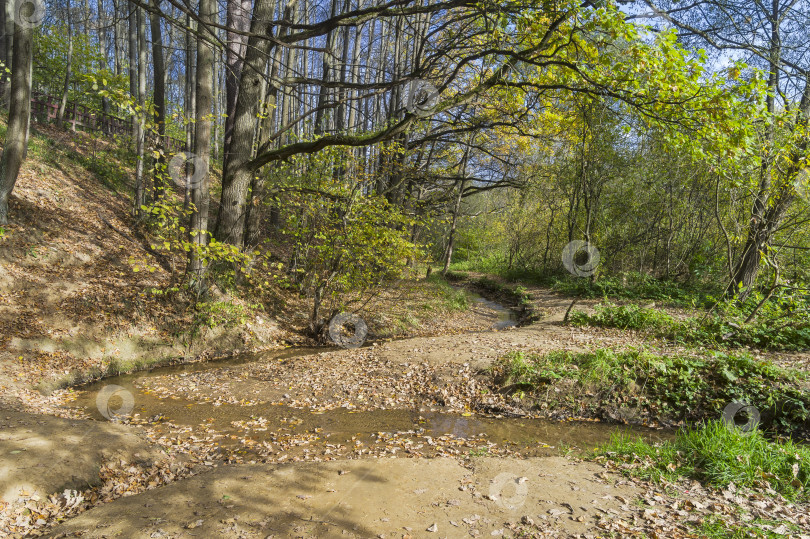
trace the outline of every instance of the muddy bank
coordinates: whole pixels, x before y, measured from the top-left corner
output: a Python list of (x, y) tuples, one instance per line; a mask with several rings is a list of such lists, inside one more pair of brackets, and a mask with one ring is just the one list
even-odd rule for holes
[(79, 491), (99, 485), (99, 470), (105, 461), (120, 460), (148, 466), (165, 457), (164, 452), (148, 441), (142, 429), (101, 421), (71, 420), (47, 416), (0, 410), (0, 502), (14, 502), (21, 498), (39, 497), (43, 499), (50, 495), (68, 489)]

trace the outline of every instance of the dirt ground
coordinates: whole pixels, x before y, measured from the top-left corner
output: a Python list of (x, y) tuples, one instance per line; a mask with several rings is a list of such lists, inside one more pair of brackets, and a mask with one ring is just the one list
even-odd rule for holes
[(525, 527), (554, 535), (595, 532), (600, 521), (623, 506), (621, 499), (632, 499), (642, 491), (593, 464), (577, 463), (561, 458), (523, 460), (476, 458), (466, 467), (453, 458), (431, 459), (386, 459), (289, 465), (249, 465), (220, 468), (177, 484), (95, 508), (52, 530), (53, 536), (79, 534), (83, 537), (372, 537), (489, 537), (512, 533), (522, 522), (535, 524)]

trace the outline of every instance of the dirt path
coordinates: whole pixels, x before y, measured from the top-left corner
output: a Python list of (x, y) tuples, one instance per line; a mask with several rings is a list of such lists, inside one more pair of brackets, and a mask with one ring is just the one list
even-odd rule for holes
[(613, 513), (621, 514), (622, 499), (632, 499), (642, 490), (604, 471), (600, 466), (557, 458), (520, 460), (508, 459), (474, 459), (468, 469), (454, 459), (386, 459), (290, 465), (251, 465), (224, 467), (186, 481), (96, 508), (52, 530), (55, 537), (78, 534), (84, 537), (248, 537), (486, 537), (513, 534), (519, 527), (556, 537), (597, 532), (600, 520)]

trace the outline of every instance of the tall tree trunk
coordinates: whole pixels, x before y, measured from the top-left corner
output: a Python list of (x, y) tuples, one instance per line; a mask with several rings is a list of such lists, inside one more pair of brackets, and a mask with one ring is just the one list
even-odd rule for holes
[(33, 39), (33, 32), (31, 28), (14, 25), (13, 54), (11, 69), (12, 73), (10, 88), (10, 109), (5, 142), (2, 157), (0, 161), (0, 225), (8, 225), (8, 200), (16, 182), (18, 174), (26, 153), (28, 127), (30, 122), (31, 74)]
[(458, 193), (454, 205), (452, 214), (451, 227), (448, 234), (448, 238), (445, 253), (444, 266), (443, 264), (442, 275), (445, 276), (449, 270), (452, 260), (452, 256), (454, 248), (457, 225), (459, 212), (466, 181), (462, 179), (459, 183)]
[[(15, 2), (7, 0), (4, 3), (4, 25), (2, 29), (3, 33), (2, 37), (5, 42), (5, 58), (3, 59), (6, 69), (10, 70), (13, 62), (14, 32), (15, 32), (14, 15)], [(10, 107), (11, 84), (10, 82), (4, 86), (3, 97), (3, 102), (9, 105), (9, 113)]]
[[(350, 40), (349, 28), (347, 25), (341, 33), (342, 41), (342, 50), (340, 60), (340, 74), (339, 78), (341, 85), (338, 91), (338, 104), (336, 112), (336, 131), (340, 132), (345, 129), (345, 122), (347, 115), (347, 109), (348, 105), (345, 101), (346, 97), (346, 90), (345, 85), (347, 78), (349, 48)], [(351, 0), (345, 0), (343, 8), (344, 13), (350, 10)]]
[(72, 78), (73, 41), (72, 19), (71, 8), (71, 4), (70, 0), (66, 0), (66, 12), (67, 30), (68, 48), (66, 58), (66, 70), (64, 79), (62, 96), (58, 110), (57, 117), (57, 124), (60, 128), (63, 126), (65, 110), (67, 104), (71, 78)]
[[(164, 139), (166, 131), (165, 120), (165, 72), (162, 38), (162, 32), (159, 14), (150, 11), (150, 22), (153, 44), (152, 48), (153, 56), (154, 82), (154, 98), (155, 118), (158, 136), (156, 148), (158, 155), (155, 168), (156, 172), (154, 176), (154, 200), (159, 201), (163, 196), (162, 176), (159, 172), (165, 160), (165, 153)], [(161, 0), (152, 0), (154, 7), (160, 9)]]
[[(778, 0), (772, 0), (773, 10), (768, 22), (771, 26), (768, 82), (769, 92), (766, 98), (766, 102), (770, 120), (765, 127), (765, 149), (761, 161), (759, 186), (751, 209), (748, 234), (743, 250), (726, 291), (727, 298), (737, 296), (742, 301), (746, 298), (755, 284), (758, 273), (762, 253), (766, 251), (771, 240), (772, 234), (778, 228), (778, 223), (771, 223), (766, 220), (771, 212), (768, 207), (772, 183), (772, 150), (775, 132), (773, 122), (776, 105), (775, 100), (778, 94), (781, 63), (781, 41), (778, 16)], [(774, 210), (784, 202), (776, 200)]]
[(5, 23), (6, 15), (6, 7), (10, 2), (5, 2), (3, 7), (0, 11), (0, 63), (3, 63), (0, 67), (0, 86), (3, 90), (2, 95), (0, 95), (0, 105), (5, 106), (7, 102), (5, 89), (7, 88), (6, 81), (7, 76), (6, 71), (10, 66), (7, 47), (5, 32), (6, 27)]
[[(97, 4), (98, 18), (97, 22), (98, 26), (99, 42), (102, 54), (99, 60), (99, 67), (103, 70), (109, 70), (110, 66), (108, 50), (108, 42), (107, 25), (109, 19), (105, 10), (103, 0), (98, 0)], [(102, 97), (102, 109), (105, 115), (109, 115), (111, 107), (108, 97)], [(102, 123), (102, 132), (107, 133), (108, 129), (106, 118)]]
[[(288, 48), (284, 50), (277, 46), (269, 65), (269, 82), (265, 99), (267, 113), (260, 132), (260, 138), (257, 143), (259, 147), (266, 142), (270, 133), (277, 124), (279, 129), (284, 125), (289, 114), (290, 103), (292, 96), (292, 92), (285, 92), (282, 82), (292, 71), (290, 62), (292, 51)], [(259, 244), (260, 230), (266, 195), (266, 176), (254, 174), (251, 179), (250, 196), (246, 211), (244, 245), (250, 247)], [(284, 20), (294, 22), (294, 15), (296, 7), (296, 0), (290, 0), (285, 7), (283, 15)], [(279, 144), (285, 144), (290, 138), (289, 131), (279, 137)], [(279, 38), (285, 38), (288, 33), (287, 27), (282, 27), (279, 32)], [(278, 95), (282, 94), (283, 102), (281, 113), (278, 113)], [(282, 56), (286, 56), (286, 61), (282, 63)]]
[(223, 170), (227, 165), (233, 133), (233, 129), (236, 111), (236, 106), (240, 85), (241, 73), (246, 51), (247, 37), (241, 32), (246, 32), (250, 26), (249, 16), (251, 5), (251, 0), (227, 0), (226, 17), (226, 26), (228, 30), (226, 34), (226, 57), (225, 76), (226, 98), (226, 114), (224, 130), (224, 155)]
[(115, 75), (121, 75), (122, 71), (122, 52), (121, 41), (123, 38), (123, 32), (120, 27), (123, 23), (123, 19), (119, 4), (120, 0), (113, 0), (114, 17), (113, 34), (114, 64)]
[(274, 7), (274, 0), (256, 0), (250, 37), (240, 81), (240, 90), (238, 96), (230, 152), (223, 175), (223, 183), (219, 217), (215, 234), (218, 240), (241, 247), (245, 230), (245, 207), (253, 170), (246, 166), (251, 157), (256, 116), (261, 87), (260, 80), (265, 70), (271, 45), (271, 41), (260, 36), (269, 35)]
[[(137, 13), (138, 9), (136, 6), (127, 4), (128, 14), (128, 68), (130, 96), (137, 105), (138, 99), (138, 18)], [(139, 124), (137, 115), (133, 115), (131, 119), (131, 131), (133, 146), (138, 137), (137, 134)]]
[[(195, 67), (196, 57), (196, 51), (195, 38), (192, 32), (192, 20), (189, 14), (186, 18), (185, 44), (186, 60), (185, 94), (184, 107), (186, 126), (186, 151), (191, 152), (194, 145), (194, 125), (193, 120), (196, 116), (195, 112), (196, 108), (196, 98), (195, 94), (196, 90), (196, 71)], [(185, 180), (184, 199), (184, 208), (188, 208), (191, 202), (191, 173), (188, 169)]]
[(206, 173), (202, 176), (201, 181), (195, 183), (192, 190), (192, 198), (194, 206), (191, 218), (191, 240), (198, 248), (190, 250), (190, 270), (193, 288), (199, 293), (203, 289), (206, 265), (199, 252), (208, 245), (208, 218), (210, 194), (210, 162), (211, 114), (213, 94), (214, 49), (207, 39), (213, 40), (214, 37), (210, 30), (210, 24), (214, 22), (214, 16), (216, 12), (216, 0), (199, 0), (199, 30), (206, 39), (198, 38), (197, 43), (196, 105), (195, 140), (194, 152), (197, 158), (196, 166), (204, 166)]
[(220, 117), (221, 113), (220, 100), (221, 89), (219, 72), (219, 68), (216, 57), (214, 61), (213, 94), (213, 145), (212, 158), (216, 163), (220, 158)]
[(146, 70), (147, 66), (146, 39), (146, 14), (141, 8), (135, 8), (137, 17), (136, 55), (137, 59), (137, 94), (138, 106), (136, 147), (137, 159), (136, 164), (135, 195), (135, 214), (140, 215), (143, 207), (146, 203), (146, 190), (144, 181), (146, 133)]
[[(320, 135), (328, 128), (325, 124), (326, 107), (329, 99), (329, 87), (325, 84), (321, 84), (318, 96), (314, 122), (315, 124), (314, 131), (315, 135)], [(332, 72), (333, 57), (337, 32), (331, 29), (327, 34), (326, 39), (326, 48), (322, 55), (322, 80), (324, 83), (330, 81), (332, 77)], [(331, 0), (331, 18), (335, 17), (337, 13), (339, 0)]]
[(458, 193), (454, 205), (452, 214), (451, 227), (448, 235), (448, 239), (445, 254), (445, 258), (442, 273), (443, 276), (447, 274), (451, 263), (455, 242), (455, 237), (460, 209), (466, 182), (467, 167), (471, 144), (473, 143), (474, 135), (470, 135), (468, 142), (463, 155), (460, 170), (462, 179), (460, 179)]

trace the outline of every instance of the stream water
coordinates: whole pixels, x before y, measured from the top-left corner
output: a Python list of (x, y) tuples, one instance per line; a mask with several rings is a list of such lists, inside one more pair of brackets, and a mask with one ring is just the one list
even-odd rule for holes
[[(156, 435), (169, 435), (172, 430), (184, 432), (194, 442), (205, 438), (224, 450), (229, 449), (244, 453), (254, 452), (268, 454), (273, 444), (287, 450), (294, 446), (309, 454), (325, 452), (332, 455), (334, 447), (354, 450), (358, 447), (368, 448), (369, 453), (390, 451), (394, 447), (421, 454), (443, 453), (444, 449), (435, 440), (455, 448), (451, 453), (472, 451), (489, 453), (493, 449), (533, 456), (557, 454), (563, 449), (586, 450), (608, 441), (612, 434), (625, 431), (651, 442), (672, 438), (669, 431), (585, 421), (556, 421), (520, 418), (493, 418), (467, 414), (399, 409), (358, 411), (341, 408), (315, 411), (274, 404), (245, 405), (239, 404), (202, 402), (175, 395), (159, 397), (149, 392), (144, 382), (151, 377), (173, 374), (185, 376), (198, 372), (252, 362), (268, 362), (314, 354), (324, 349), (297, 348), (258, 354), (245, 354), (219, 361), (166, 367), (108, 378), (79, 389), (70, 405), (81, 408), (96, 420), (106, 420), (104, 412), (123, 410), (130, 421), (149, 425)], [(517, 324), (513, 311), (470, 292), (469, 298), (492, 318), (494, 330), (508, 328)], [(109, 387), (123, 387), (110, 396)]]
[(492, 319), (492, 329), (499, 330), (518, 326), (518, 321), (517, 314), (513, 311), (494, 301), (485, 298), (478, 294), (462, 288), (470, 301), (473, 305), (473, 309), (477, 309), (482, 314), (488, 318)]

